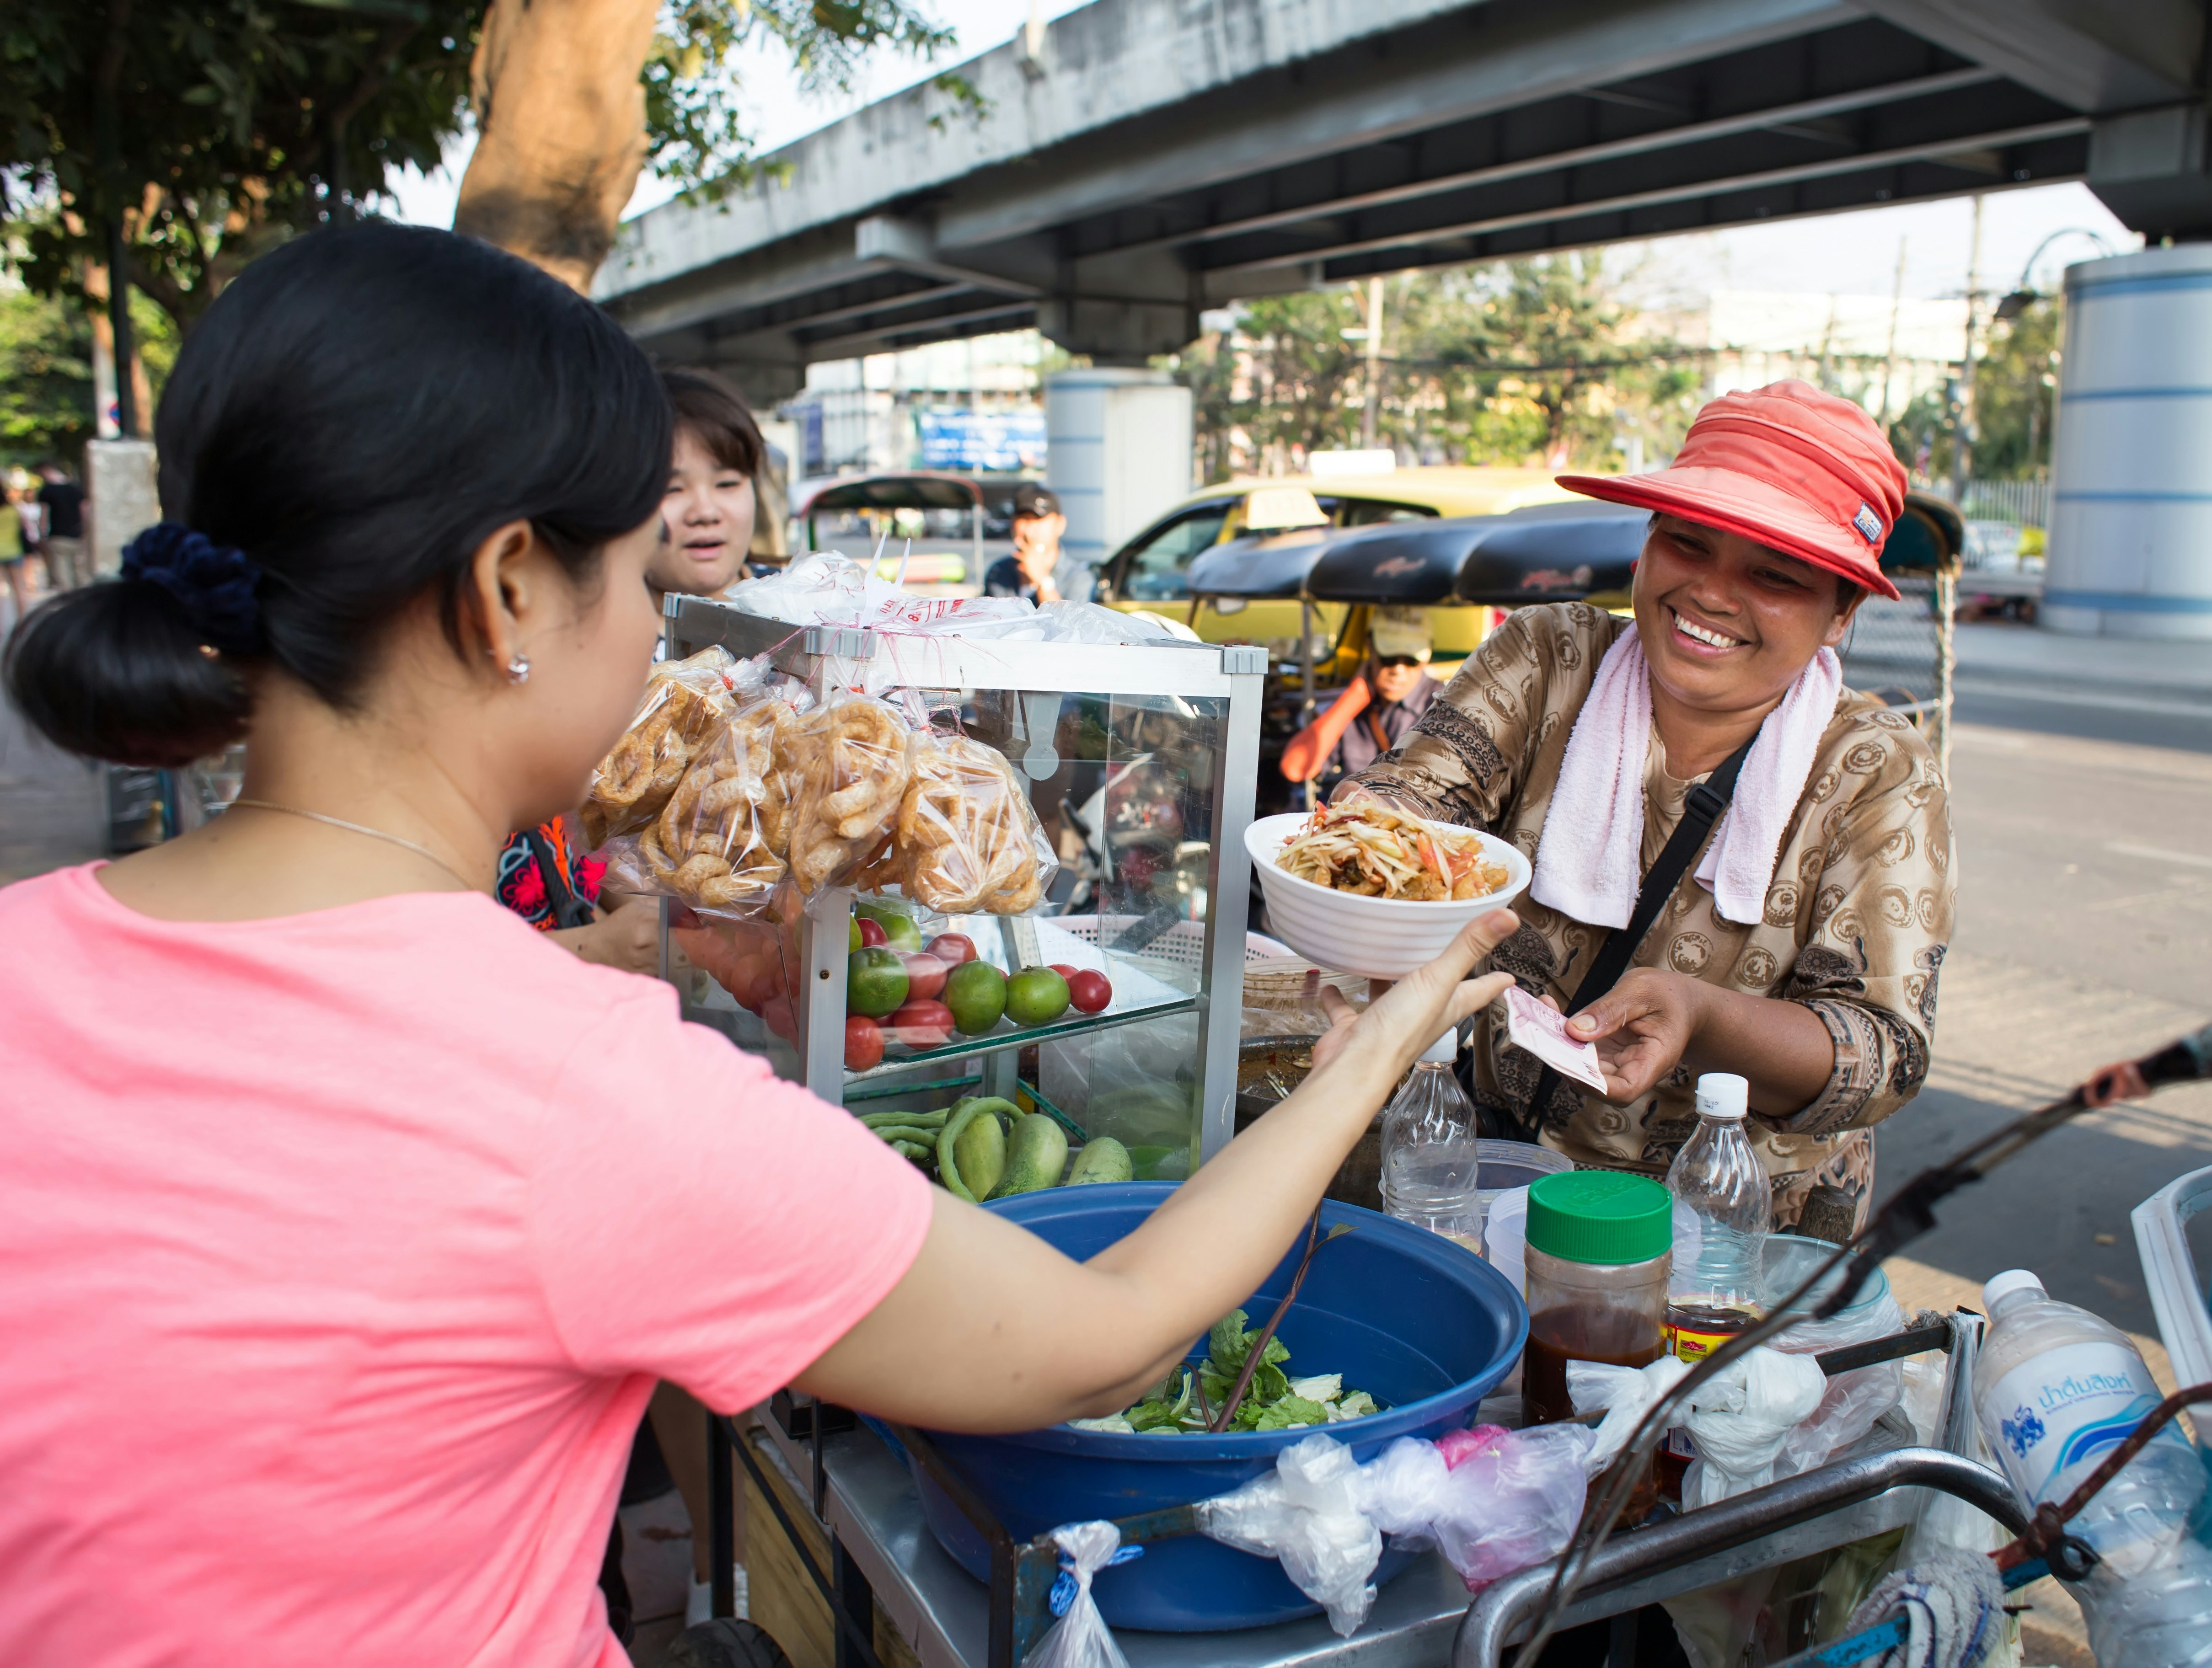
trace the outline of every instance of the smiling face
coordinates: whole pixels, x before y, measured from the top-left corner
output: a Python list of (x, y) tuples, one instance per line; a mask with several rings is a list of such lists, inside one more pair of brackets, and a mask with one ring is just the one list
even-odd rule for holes
[(663, 507), (672, 541), (654, 560), (646, 573), (648, 584), (657, 591), (708, 596), (723, 590), (738, 576), (752, 536), (755, 511), (754, 485), (745, 472), (718, 462), (690, 428), (679, 426), (676, 431), (669, 483)]
[(1635, 620), (1656, 689), (1686, 707), (1715, 714), (1765, 709), (1780, 700), (1820, 647), (1840, 645), (1863, 593), (1831, 573), (1737, 535), (1662, 514), (1653, 519), (1632, 585)]

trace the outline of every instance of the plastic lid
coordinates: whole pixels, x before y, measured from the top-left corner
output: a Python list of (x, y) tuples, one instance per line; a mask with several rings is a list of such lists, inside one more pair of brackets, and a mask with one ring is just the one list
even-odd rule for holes
[(2039, 1277), (2031, 1271), (2015, 1269), (2000, 1272), (1986, 1282), (1982, 1290), (1985, 1313), (1993, 1310), (1995, 1305), (2004, 1297), (2022, 1290), (2032, 1290), (2039, 1295), (2045, 1295), (2045, 1289)]
[(1662, 1185), (1649, 1178), (1616, 1171), (1589, 1169), (1542, 1176), (1528, 1187), (1527, 1244), (1547, 1254), (1574, 1262), (1604, 1265), (1640, 1263), (1668, 1253), (1672, 1246), (1672, 1197)]
[(1698, 1116), (1741, 1120), (1747, 1114), (1747, 1081), (1741, 1076), (1725, 1073), (1704, 1073), (1698, 1077), (1695, 1095), (1695, 1107)]
[(1455, 1028), (1447, 1031), (1417, 1058), (1417, 1063), (1451, 1064), (1455, 1061), (1459, 1048), (1457, 1031)]

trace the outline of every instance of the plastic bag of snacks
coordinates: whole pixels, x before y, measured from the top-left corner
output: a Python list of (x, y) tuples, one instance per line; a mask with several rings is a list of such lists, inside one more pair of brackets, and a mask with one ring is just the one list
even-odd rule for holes
[(746, 913), (764, 906), (784, 877), (792, 810), (787, 783), (774, 764), (777, 742), (800, 720), (785, 701), (764, 696), (739, 707), (690, 754), (684, 771), (655, 818), (633, 834), (611, 841), (609, 881), (619, 889), (666, 895), (706, 913)]
[(948, 915), (1021, 913), (1036, 907), (1058, 866), (1048, 841), (1008, 761), (994, 749), (963, 737), (921, 733), (915, 737), (912, 776), (900, 803), (889, 847), (864, 870), (865, 882), (878, 888), (896, 883), (909, 899)]
[(580, 815), (583, 836), (594, 850), (616, 835), (635, 832), (659, 816), (689, 767), (693, 754), (709, 742), (743, 696), (757, 693), (764, 683), (765, 670), (754, 662), (739, 662), (725, 649), (715, 645), (681, 661), (654, 666), (635, 717), (623, 737), (594, 772)]
[(777, 736), (773, 757), (793, 804), (787, 852), (791, 877), (801, 893), (808, 895), (851, 877), (875, 853), (893, 826), (912, 777), (913, 735), (899, 713), (881, 700), (842, 694), (797, 720)]

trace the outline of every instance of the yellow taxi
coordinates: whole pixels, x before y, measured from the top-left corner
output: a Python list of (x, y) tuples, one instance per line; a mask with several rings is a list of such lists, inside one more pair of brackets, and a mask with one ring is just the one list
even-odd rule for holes
[[(1377, 472), (1232, 479), (1191, 494), (1128, 542), (1100, 567), (1098, 601), (1125, 611), (1148, 610), (1185, 620), (1204, 640), (1296, 644), (1301, 629), (1299, 602), (1292, 600), (1216, 603), (1192, 597), (1187, 577), (1192, 561), (1204, 551), (1251, 531), (1250, 507), (1255, 493), (1278, 498), (1285, 487), (1304, 488), (1332, 527), (1348, 528), (1409, 519), (1499, 514), (1527, 506), (1573, 499), (1545, 470), (1466, 467), (1407, 467)], [(1431, 611), (1436, 656), (1442, 662), (1459, 660), (1478, 643), (1491, 616), (1482, 608), (1443, 608)], [(1316, 633), (1325, 655), (1344, 624), (1344, 604), (1312, 604)]]

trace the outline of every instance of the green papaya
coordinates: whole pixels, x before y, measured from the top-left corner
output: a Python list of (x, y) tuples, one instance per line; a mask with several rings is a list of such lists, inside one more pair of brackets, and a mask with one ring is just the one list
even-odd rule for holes
[(1066, 1136), (1058, 1123), (1046, 1113), (1034, 1113), (1023, 1117), (1016, 1125), (1004, 1171), (988, 1198), (998, 1198), (1057, 1186), (1067, 1160), (1068, 1146)]
[(1066, 1177), (1066, 1185), (1072, 1186), (1089, 1184), (1122, 1182), (1133, 1180), (1133, 1165), (1129, 1153), (1121, 1142), (1110, 1137), (1094, 1137), (1078, 1153)]

